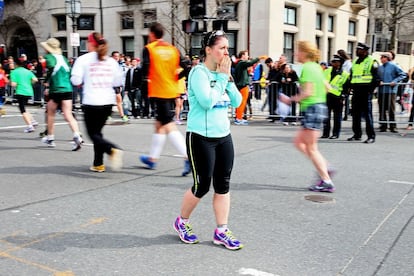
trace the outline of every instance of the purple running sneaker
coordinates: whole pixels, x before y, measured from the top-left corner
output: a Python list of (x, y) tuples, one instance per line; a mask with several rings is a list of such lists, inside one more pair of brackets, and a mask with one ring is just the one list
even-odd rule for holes
[(321, 180), (319, 183), (311, 185), (308, 189), (311, 191), (320, 192), (327, 192), (331, 193), (335, 191), (335, 186), (332, 184), (326, 183), (325, 181)]
[(174, 229), (176, 230), (179, 235), (180, 239), (185, 243), (190, 244), (194, 244), (199, 242), (199, 241), (196, 235), (192, 232), (192, 228), (190, 224), (188, 222), (184, 222), (180, 217), (177, 217), (173, 225)]
[(238, 250), (244, 247), (245, 246), (233, 236), (232, 232), (228, 229), (225, 231), (221, 233), (220, 234), (216, 228), (214, 235), (213, 243), (217, 245), (222, 245), (226, 247), (227, 249), (232, 250)]

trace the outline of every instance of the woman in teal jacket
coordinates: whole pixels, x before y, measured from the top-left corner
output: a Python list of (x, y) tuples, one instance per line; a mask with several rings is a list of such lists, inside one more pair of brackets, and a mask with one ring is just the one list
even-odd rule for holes
[(177, 218), (174, 224), (174, 228), (179, 234), (181, 240), (186, 243), (198, 243), (198, 238), (192, 231), (189, 221), (189, 217), (201, 199), (209, 190), (212, 178), (214, 190), (213, 205), (217, 225), (213, 239), (214, 244), (222, 245), (231, 250), (237, 250), (244, 246), (232, 234), (227, 226), (230, 207), (230, 200), (229, 187), (234, 158), (234, 151), (232, 139), (230, 132), (230, 124), (228, 112), (229, 106), (238, 107), (242, 101), (241, 96), (230, 75), (231, 63), (228, 51), (228, 40), (223, 31), (214, 31), (207, 34), (203, 40), (203, 46), (205, 62), (193, 68), (189, 75), (188, 83), (189, 103), (190, 109), (188, 116), (186, 141), (188, 157), (191, 164), (194, 182), (192, 187), (186, 191), (181, 208), (181, 214)]

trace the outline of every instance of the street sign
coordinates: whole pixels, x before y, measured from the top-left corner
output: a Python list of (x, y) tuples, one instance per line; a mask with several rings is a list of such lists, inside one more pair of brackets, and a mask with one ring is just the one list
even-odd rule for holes
[(79, 47), (80, 45), (80, 38), (79, 33), (71, 33), (70, 36), (71, 46), (74, 47)]

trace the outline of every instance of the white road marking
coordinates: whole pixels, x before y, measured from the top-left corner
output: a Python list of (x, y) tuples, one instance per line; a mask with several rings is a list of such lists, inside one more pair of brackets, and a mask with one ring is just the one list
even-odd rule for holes
[(405, 184), (410, 185), (414, 185), (414, 182), (403, 181), (393, 180), (389, 180), (388, 182), (392, 183)]
[(238, 272), (241, 275), (261, 276), (280, 276), (278, 275), (266, 272), (251, 268), (240, 268)]

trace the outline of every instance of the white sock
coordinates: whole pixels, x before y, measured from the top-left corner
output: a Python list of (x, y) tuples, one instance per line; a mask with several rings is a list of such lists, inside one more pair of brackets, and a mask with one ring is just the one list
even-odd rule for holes
[(55, 139), (54, 135), (47, 135), (47, 140), (54, 140)]
[(174, 146), (179, 152), (182, 156), (187, 157), (185, 139), (184, 141), (184, 136), (177, 130), (173, 130), (175, 131), (171, 131), (168, 135), (169, 139)]
[(217, 227), (217, 231), (218, 233), (222, 233), (226, 231), (228, 229), (227, 224), (223, 224), (225, 225), (218, 225)]
[(164, 134), (153, 134), (152, 138), (152, 142), (149, 156), (154, 159), (159, 159), (160, 156), (164, 145), (166, 140), (166, 135)]
[(77, 132), (73, 132), (73, 137), (76, 138), (80, 138), (80, 134)]

